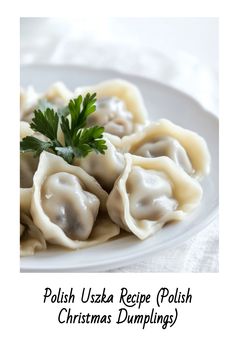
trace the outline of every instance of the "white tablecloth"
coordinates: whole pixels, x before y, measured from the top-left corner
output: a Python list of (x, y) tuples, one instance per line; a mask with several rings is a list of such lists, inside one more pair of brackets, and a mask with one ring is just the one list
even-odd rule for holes
[[(184, 52), (179, 52), (172, 59), (161, 53), (157, 49), (147, 45), (127, 44), (105, 40), (98, 41), (88, 34), (83, 36), (62, 27), (56, 29), (44, 21), (40, 31), (35, 31), (34, 27), (27, 25), (22, 26), (21, 37), (21, 64), (34, 63), (80, 64), (95, 67), (117, 69), (124, 72), (145, 76), (162, 82), (184, 91), (197, 99), (206, 108), (214, 113), (218, 114), (218, 103), (217, 78), (214, 72), (200, 64), (196, 58)], [(205, 229), (178, 247), (163, 251), (155, 255), (149, 256), (135, 264), (114, 270), (112, 272), (218, 272), (218, 220), (216, 219)]]

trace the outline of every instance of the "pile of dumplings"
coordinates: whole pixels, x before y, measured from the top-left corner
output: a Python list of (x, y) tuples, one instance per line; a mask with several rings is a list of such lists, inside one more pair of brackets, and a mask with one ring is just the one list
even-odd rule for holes
[[(104, 137), (107, 147), (104, 155), (91, 152), (84, 158), (75, 158), (71, 166), (61, 157), (45, 151), (36, 159), (31, 152), (20, 153), (20, 242), (21, 256), (32, 255), (37, 251), (46, 250), (49, 244), (61, 246), (72, 250), (92, 246), (119, 236), (123, 230), (143, 240), (154, 234), (169, 222), (181, 220), (198, 206), (202, 197), (202, 189), (199, 181), (210, 171), (210, 155), (206, 143), (202, 137), (165, 119), (154, 122), (150, 122), (140, 91), (132, 83), (119, 79), (113, 79), (93, 86), (79, 87), (72, 93), (61, 83), (54, 84), (43, 94), (36, 93), (32, 87), (21, 90), (20, 103), (21, 108), (20, 139), (30, 135), (45, 139), (29, 127), (39, 100), (45, 99), (57, 107), (64, 107), (71, 98), (88, 93), (97, 93), (96, 111), (87, 119), (87, 126), (98, 125), (103, 126), (105, 130)], [(58, 140), (63, 142), (62, 132), (58, 128)]]

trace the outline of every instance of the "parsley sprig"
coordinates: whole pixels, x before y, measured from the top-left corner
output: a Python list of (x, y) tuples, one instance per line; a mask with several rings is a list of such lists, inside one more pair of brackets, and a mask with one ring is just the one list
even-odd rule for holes
[[(105, 140), (102, 139), (103, 137), (104, 128), (99, 126), (85, 127), (88, 116), (96, 110), (96, 93), (92, 94), (88, 93), (84, 98), (81, 95), (74, 99), (70, 100), (68, 105), (62, 109), (56, 110), (52, 105), (48, 105), (44, 102), (40, 102), (39, 107), (34, 112), (34, 117), (30, 125), (31, 129), (41, 134), (46, 137), (46, 141), (43, 141), (36, 137), (32, 136), (27, 136), (20, 142), (20, 148), (22, 152), (33, 152), (35, 156), (39, 156), (43, 150), (52, 152), (64, 158), (68, 163), (72, 163), (74, 158), (77, 157), (81, 158), (86, 156), (92, 151), (103, 154), (107, 148)], [(64, 137), (64, 146), (58, 139), (58, 129), (59, 123)]]

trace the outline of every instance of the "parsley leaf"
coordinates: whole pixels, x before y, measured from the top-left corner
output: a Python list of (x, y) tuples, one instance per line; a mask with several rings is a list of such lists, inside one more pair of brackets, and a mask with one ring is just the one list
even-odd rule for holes
[(39, 139), (35, 137), (31, 136), (28, 136), (24, 138), (23, 139), (20, 143), (20, 147), (21, 151), (28, 152), (34, 152), (34, 155), (35, 157), (40, 155), (42, 151), (49, 151), (52, 147), (53, 149), (53, 143), (49, 141), (49, 142), (42, 141)]
[(107, 148), (105, 140), (102, 140), (104, 129), (103, 127), (94, 126), (90, 128), (84, 128), (80, 130), (79, 131), (74, 140), (74, 153), (76, 157), (84, 157), (90, 152), (94, 150), (98, 153), (100, 153), (104, 154)]
[(51, 140), (57, 140), (57, 132), (58, 128), (59, 118), (57, 114), (53, 109), (47, 108), (44, 112), (37, 110), (34, 111), (34, 117), (30, 126), (34, 131), (39, 132), (47, 137)]
[(71, 118), (70, 127), (70, 133), (71, 137), (76, 136), (78, 130), (84, 127), (85, 127), (88, 116), (96, 110), (96, 93), (92, 94), (88, 93), (87, 94), (83, 100), (81, 95), (74, 99), (75, 100), (70, 100), (68, 107)]
[[(52, 152), (64, 158), (68, 163), (72, 163), (74, 158), (77, 157), (82, 158), (92, 151), (104, 154), (106, 149), (107, 149), (106, 142), (103, 137), (104, 128), (99, 126), (85, 127), (88, 116), (96, 110), (96, 93), (91, 94), (87, 93), (84, 99), (81, 95), (74, 99), (70, 100), (68, 106), (62, 108), (56, 109), (51, 104), (44, 101), (40, 101), (38, 108), (34, 112), (34, 117), (30, 125), (33, 130), (40, 133), (49, 139), (49, 141), (44, 141), (32, 136), (27, 136), (21, 141), (20, 146), (22, 152), (34, 152), (34, 156), (38, 156), (44, 150)], [(59, 123), (64, 136), (65, 146), (63, 146), (58, 140), (58, 129)]]

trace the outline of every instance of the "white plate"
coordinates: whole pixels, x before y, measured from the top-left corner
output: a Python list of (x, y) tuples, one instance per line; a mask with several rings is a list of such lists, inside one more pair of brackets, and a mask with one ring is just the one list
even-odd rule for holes
[(56, 81), (63, 81), (71, 90), (78, 86), (98, 83), (103, 80), (120, 77), (129, 80), (138, 86), (142, 93), (152, 121), (161, 118), (166, 118), (186, 128), (192, 129), (204, 137), (208, 144), (212, 159), (211, 173), (202, 183), (204, 194), (200, 207), (183, 221), (178, 223), (166, 226), (155, 235), (144, 241), (140, 241), (134, 236), (112, 240), (101, 245), (82, 250), (73, 251), (55, 250), (38, 253), (34, 256), (21, 258), (21, 271), (31, 272), (42, 271), (57, 271), (61, 272), (88, 271), (96, 272), (124, 266), (136, 261), (149, 254), (178, 245), (207, 226), (217, 214), (218, 204), (218, 119), (213, 115), (205, 110), (195, 100), (179, 91), (154, 81), (139, 77), (123, 74), (108, 70), (102, 70), (72, 66), (28, 66), (21, 69), (21, 86), (33, 85), (39, 91), (43, 91), (51, 84)]

